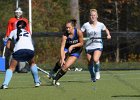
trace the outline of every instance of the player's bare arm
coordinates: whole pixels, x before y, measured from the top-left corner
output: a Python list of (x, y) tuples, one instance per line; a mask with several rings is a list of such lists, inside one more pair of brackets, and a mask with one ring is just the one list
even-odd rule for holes
[(109, 31), (106, 27), (105, 31), (107, 35), (107, 39), (111, 39), (111, 36)]
[(61, 52), (60, 50), (61, 54), (61, 59), (60, 60), (61, 66), (65, 63), (65, 59), (64, 61), (65, 57), (65, 53), (64, 49), (67, 37), (63, 35), (62, 37), (61, 48)]

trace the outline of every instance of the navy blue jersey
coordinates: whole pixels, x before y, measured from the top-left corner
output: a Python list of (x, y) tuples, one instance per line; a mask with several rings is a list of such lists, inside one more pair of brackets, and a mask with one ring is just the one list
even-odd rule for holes
[[(67, 49), (72, 45), (79, 43), (79, 38), (77, 34), (77, 29), (75, 27), (74, 31), (74, 35), (71, 39), (69, 36), (69, 32), (68, 34), (67, 32), (63, 35), (67, 37), (66, 44), (65, 45), (65, 49)], [(74, 48), (71, 52), (72, 53), (81, 52), (82, 51), (82, 47), (78, 47)]]

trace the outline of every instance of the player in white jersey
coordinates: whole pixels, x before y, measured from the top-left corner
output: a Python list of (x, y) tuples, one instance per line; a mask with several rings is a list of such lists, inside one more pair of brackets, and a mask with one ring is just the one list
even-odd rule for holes
[(17, 29), (16, 29), (11, 32), (6, 46), (8, 47), (6, 48), (10, 48), (11, 40), (14, 39), (15, 43), (14, 51), (12, 55), (13, 56), (11, 61), (10, 64), (9, 69), (6, 70), (5, 78), (3, 83), (1, 87), (1, 89), (7, 89), (10, 81), (13, 75), (13, 73), (16, 67), (18, 62), (20, 61), (23, 62), (28, 61), (28, 63), (29, 63), (32, 74), (34, 80), (35, 86), (36, 87), (40, 86), (40, 83), (38, 75), (37, 65), (35, 64), (34, 57), (34, 48), (32, 42), (31, 34), (27, 31), (25, 30), (26, 24), (26, 22), (22, 20), (21, 20), (17, 22)]
[[(12, 31), (11, 32), (9, 38), (9, 40), (12, 40), (13, 37), (15, 41), (14, 53), (15, 52), (22, 49), (28, 49), (34, 51), (34, 48), (32, 43), (31, 34), (27, 31), (24, 29), (19, 29), (21, 30), (16, 29)], [(21, 31), (19, 33), (16, 31)]]
[(85, 23), (81, 28), (81, 29), (83, 33), (86, 33), (87, 37), (92, 38), (90, 37), (94, 37), (96, 39), (91, 39), (87, 40), (85, 46), (87, 59), (88, 61), (88, 67), (90, 72), (91, 78), (92, 81), (95, 82), (96, 82), (96, 80), (100, 79), (100, 74), (99, 70), (100, 66), (100, 62), (99, 60), (102, 53), (103, 48), (102, 37), (102, 33), (100, 32), (105, 31), (107, 34), (107, 39), (111, 39), (111, 36), (109, 31), (104, 24), (100, 22), (96, 19), (98, 19), (98, 14), (96, 9), (91, 9), (90, 12), (90, 21)]

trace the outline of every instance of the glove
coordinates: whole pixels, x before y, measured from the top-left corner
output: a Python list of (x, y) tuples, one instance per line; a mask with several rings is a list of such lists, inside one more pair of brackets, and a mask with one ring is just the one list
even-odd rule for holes
[(3, 38), (3, 43), (5, 47), (8, 41), (8, 38)]

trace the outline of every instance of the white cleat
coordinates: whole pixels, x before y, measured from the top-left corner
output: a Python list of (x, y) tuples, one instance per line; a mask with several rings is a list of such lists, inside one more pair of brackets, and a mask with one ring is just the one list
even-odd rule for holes
[(0, 88), (1, 89), (8, 89), (8, 86), (6, 85), (2, 85)]
[(96, 73), (96, 80), (99, 80), (100, 78), (100, 72), (96, 72), (95, 75)]
[(52, 82), (53, 85), (59, 86), (60, 84), (58, 81), (54, 80)]
[(35, 83), (35, 87), (38, 87), (42, 84), (39, 82), (37, 83)]

